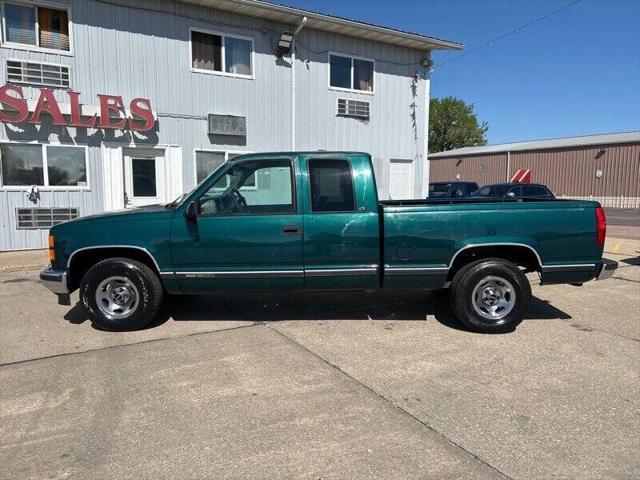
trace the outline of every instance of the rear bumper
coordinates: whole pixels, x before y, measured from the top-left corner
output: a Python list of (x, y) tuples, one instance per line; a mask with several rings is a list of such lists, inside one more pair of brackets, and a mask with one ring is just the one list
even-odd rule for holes
[(601, 263), (598, 268), (596, 276), (596, 280), (602, 280), (610, 278), (618, 267), (618, 262), (603, 258)]
[(53, 293), (59, 295), (67, 295), (70, 293), (67, 282), (67, 270), (57, 270), (49, 268), (46, 268), (40, 272), (40, 278), (45, 286)]

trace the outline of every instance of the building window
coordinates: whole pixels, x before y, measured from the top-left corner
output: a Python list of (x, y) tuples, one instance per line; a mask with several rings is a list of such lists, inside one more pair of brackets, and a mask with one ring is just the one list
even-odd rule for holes
[(4, 2), (3, 7), (4, 41), (8, 43), (35, 47), (49, 50), (70, 51), (68, 11), (63, 9), (55, 9), (41, 6)]
[(311, 159), (309, 163), (311, 202), (313, 212), (340, 212), (355, 211), (355, 206), (353, 183), (351, 170), (348, 162), (343, 160), (329, 160)]
[(224, 42), (225, 56), (225, 71), (229, 73), (250, 76), (251, 74), (251, 62), (252, 46), (250, 41), (231, 37), (226, 37)]
[(195, 71), (243, 77), (252, 77), (253, 73), (252, 59), (253, 55), (253, 41), (250, 39), (217, 34), (196, 30), (191, 30), (191, 53), (192, 69)]
[(48, 178), (48, 185), (53, 186), (85, 186), (87, 185), (85, 148), (62, 146), (47, 146), (45, 149), (47, 153), (46, 155)]
[[(196, 172), (196, 183), (199, 184), (212, 173), (221, 165), (227, 161), (239, 155), (243, 155), (248, 152), (232, 152), (216, 151), (196, 150), (195, 154)], [(247, 178), (242, 188), (256, 188), (257, 184), (256, 175)]]
[(199, 184), (221, 165), (225, 162), (225, 152), (197, 151), (195, 152), (196, 170), (196, 183)]
[(330, 87), (355, 91), (373, 93), (374, 83), (374, 61), (366, 59), (329, 54), (329, 67), (330, 71), (329, 76)]
[(86, 148), (73, 146), (43, 145), (2, 143), (0, 147), (1, 183), (0, 187), (16, 187), (25, 188), (33, 185), (46, 188), (65, 190), (76, 189), (88, 189)]
[(2, 144), (0, 147), (0, 155), (2, 163), (2, 186), (29, 186), (31, 185), (44, 186), (43, 151), (41, 145), (22, 145)]

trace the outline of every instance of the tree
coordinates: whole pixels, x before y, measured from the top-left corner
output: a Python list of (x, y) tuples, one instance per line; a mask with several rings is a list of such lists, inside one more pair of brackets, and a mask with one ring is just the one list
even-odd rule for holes
[(486, 145), (486, 133), (488, 129), (487, 122), (479, 123), (473, 105), (467, 105), (463, 100), (449, 96), (440, 99), (434, 98), (430, 99), (429, 130), (428, 148), (430, 153), (444, 151), (462, 147)]

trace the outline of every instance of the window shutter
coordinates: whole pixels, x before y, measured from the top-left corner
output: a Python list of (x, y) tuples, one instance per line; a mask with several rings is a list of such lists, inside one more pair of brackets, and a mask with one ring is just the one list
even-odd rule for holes
[(40, 47), (45, 48), (68, 51), (70, 47), (69, 45), (68, 16), (66, 10), (57, 10), (40, 7), (38, 9), (38, 15)]

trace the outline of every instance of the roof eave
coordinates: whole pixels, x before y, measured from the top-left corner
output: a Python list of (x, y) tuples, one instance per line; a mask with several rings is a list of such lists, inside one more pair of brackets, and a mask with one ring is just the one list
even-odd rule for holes
[(305, 28), (309, 28), (387, 43), (425, 51), (434, 50), (462, 50), (465, 46), (459, 43), (379, 26), (282, 5), (256, 0), (179, 0), (183, 3), (194, 4), (247, 15), (290, 24), (297, 24), (304, 16), (308, 19)]

